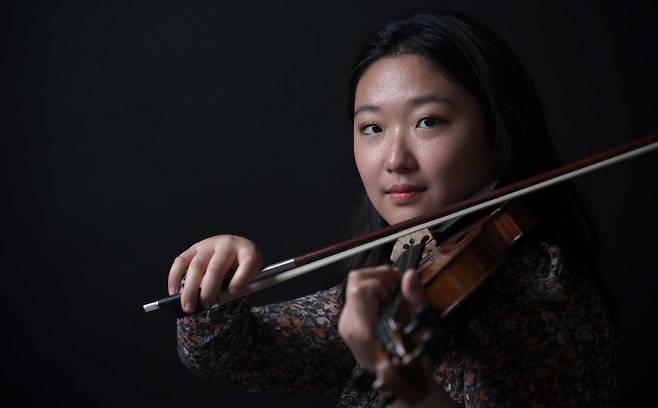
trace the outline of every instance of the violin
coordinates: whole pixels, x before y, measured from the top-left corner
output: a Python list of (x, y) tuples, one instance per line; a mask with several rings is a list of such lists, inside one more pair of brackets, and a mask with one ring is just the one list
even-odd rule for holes
[(424, 375), (422, 358), (430, 352), (439, 352), (444, 345), (442, 335), (442, 324), (452, 315), (486, 283), (503, 262), (508, 251), (538, 220), (526, 207), (520, 199), (515, 199), (493, 209), (462, 228), (455, 228), (466, 223), (464, 219), (438, 234), (429, 230), (420, 231), (412, 235), (403, 246), (405, 251), (398, 255), (395, 246), (393, 250), (394, 265), (401, 270), (415, 269), (429, 303), (412, 316), (399, 290), (393, 301), (382, 309), (376, 331), (379, 342), (375, 351), (375, 373), (359, 371), (355, 383), (365, 390), (371, 388), (380, 392), (379, 406), (384, 406), (399, 397), (409, 404), (419, 403), (429, 390), (428, 376)]

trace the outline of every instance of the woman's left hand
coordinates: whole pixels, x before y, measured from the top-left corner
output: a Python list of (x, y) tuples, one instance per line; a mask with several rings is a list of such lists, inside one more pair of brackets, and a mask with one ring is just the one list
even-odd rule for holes
[(338, 329), (341, 337), (361, 367), (368, 370), (373, 371), (375, 362), (376, 328), (381, 308), (392, 299), (398, 287), (402, 283), (402, 294), (410, 303), (413, 311), (425, 303), (425, 296), (416, 273), (411, 268), (403, 275), (397, 268), (386, 265), (355, 270), (350, 272), (348, 276), (345, 297), (345, 304), (339, 320)]

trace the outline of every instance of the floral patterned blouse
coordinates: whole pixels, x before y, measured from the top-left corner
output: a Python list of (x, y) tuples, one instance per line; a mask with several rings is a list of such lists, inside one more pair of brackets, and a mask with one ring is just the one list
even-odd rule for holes
[[(507, 261), (496, 273), (485, 290), (456, 313), (447, 326), (448, 348), (432, 361), (435, 379), (458, 405), (470, 407), (499, 406), (615, 406), (617, 401), (614, 361), (616, 344), (613, 328), (601, 299), (583, 270), (569, 263), (558, 247), (530, 237), (510, 250)], [(342, 305), (342, 286), (338, 286), (294, 300), (265, 306), (250, 307), (246, 301), (237, 301), (177, 319), (178, 353), (183, 363), (194, 372), (204, 377), (245, 389), (276, 394), (289, 393), (317, 393), (337, 396), (339, 407), (373, 407), (377, 398), (376, 391), (362, 391), (353, 383), (351, 374), (356, 368), (355, 361), (337, 333), (337, 324)]]

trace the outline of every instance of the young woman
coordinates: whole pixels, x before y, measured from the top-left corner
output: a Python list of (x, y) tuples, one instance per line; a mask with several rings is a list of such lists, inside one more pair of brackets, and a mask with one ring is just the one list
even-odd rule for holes
[[(495, 180), (501, 185), (544, 171), (558, 164), (535, 89), (515, 55), (494, 32), (471, 18), (455, 12), (426, 10), (392, 21), (373, 34), (357, 60), (351, 82), (350, 114), (353, 118), (354, 156), (366, 193), (359, 232), (365, 232), (410, 219), (472, 196)], [(568, 185), (528, 198), (526, 204), (541, 222), (514, 248), (484, 293), (468, 303), (448, 325), (448, 348), (431, 358), (430, 391), (416, 406), (579, 405), (604, 406), (616, 403), (616, 385), (613, 367), (615, 338), (596, 275), (596, 244), (586, 217), (573, 190)], [(170, 295), (182, 291), (182, 308), (191, 313), (199, 302), (210, 309), (178, 319), (179, 356), (190, 369), (205, 376), (252, 390), (276, 393), (320, 392), (340, 395), (340, 406), (372, 406), (377, 393), (358, 390), (350, 374), (356, 367), (373, 370), (376, 323), (381, 309), (401, 284), (403, 296), (413, 305), (423, 304), (424, 296), (415, 273), (388, 266), (391, 246), (371, 251), (356, 261), (343, 285), (280, 304), (252, 308), (244, 299), (213, 307), (225, 277), (234, 272), (228, 284), (229, 292), (241, 291), (263, 264), (257, 245), (243, 237), (222, 235), (202, 240), (178, 256), (171, 267), (168, 284)], [(403, 400), (395, 400), (391, 406), (407, 406)]]

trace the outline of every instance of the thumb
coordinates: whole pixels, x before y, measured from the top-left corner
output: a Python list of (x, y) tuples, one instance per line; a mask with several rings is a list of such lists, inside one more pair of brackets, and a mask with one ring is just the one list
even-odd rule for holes
[(420, 277), (415, 269), (409, 269), (404, 273), (402, 280), (402, 295), (409, 301), (412, 310), (417, 311), (425, 306), (427, 302), (426, 296), (420, 281)]

